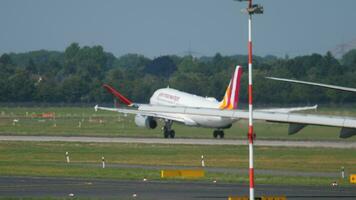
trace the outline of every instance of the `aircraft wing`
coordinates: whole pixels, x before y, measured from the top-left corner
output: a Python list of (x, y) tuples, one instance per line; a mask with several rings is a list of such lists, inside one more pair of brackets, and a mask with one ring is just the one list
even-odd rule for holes
[[(99, 110), (103, 110), (116, 112), (126, 114), (137, 114), (154, 117), (157, 118), (171, 120), (178, 122), (184, 123), (188, 122), (182, 117), (180, 117), (176, 115), (170, 115), (169, 113), (159, 112), (144, 112), (136, 109), (120, 108), (115, 108), (101, 107), (97, 105), (94, 107), (95, 111)], [(142, 104), (139, 106), (144, 105), (146, 104)]]
[(352, 88), (339, 86), (333, 85), (324, 84), (312, 82), (302, 81), (290, 79), (279, 78), (273, 77), (265, 77), (268, 79), (280, 81), (296, 83), (301, 84), (317, 86), (322, 87), (333, 89), (345, 91), (352, 92), (356, 92), (356, 88)]
[[(312, 114), (290, 113), (269, 112), (263, 111), (254, 111), (253, 113), (254, 119), (258, 120), (262, 120), (270, 122), (285, 123), (289, 123), (289, 127), (288, 134), (295, 134), (308, 125), (315, 125), (335, 127), (341, 127), (340, 138), (347, 138), (356, 135), (356, 118), (338, 116), (318, 115)], [(143, 115), (160, 114), (175, 114), (196, 115), (205, 116), (224, 117), (234, 119), (248, 119), (248, 111), (240, 110), (225, 110), (202, 108), (178, 107), (163, 106), (147, 105), (141, 105), (137, 111), (139, 113)]]
[[(150, 104), (134, 104), (137, 109), (120, 108), (116, 108), (100, 107), (97, 105), (94, 107), (95, 111), (100, 110), (110, 111), (117, 112), (125, 114), (139, 114), (147, 116), (149, 116), (162, 119), (172, 120), (178, 122), (184, 123), (185, 124), (189, 124), (193, 125), (194, 123), (192, 121), (178, 115), (175, 115), (178, 113), (174, 113), (154, 112), (142, 112), (140, 108), (142, 106), (150, 106)], [(298, 111), (312, 110), (317, 108), (317, 105), (314, 106), (304, 107), (280, 108), (278, 108), (262, 109), (257, 110), (255, 111), (271, 112), (286, 113)]]
[(315, 105), (313, 106), (299, 107), (283, 108), (276, 108), (260, 109), (255, 109), (255, 111), (270, 112), (286, 113), (300, 111), (312, 110), (316, 110), (318, 106), (319, 105)]
[(139, 114), (138, 110), (134, 109), (127, 109), (115, 108), (101, 107), (97, 105), (94, 107), (95, 111), (101, 110), (110, 111), (117, 112), (125, 114)]

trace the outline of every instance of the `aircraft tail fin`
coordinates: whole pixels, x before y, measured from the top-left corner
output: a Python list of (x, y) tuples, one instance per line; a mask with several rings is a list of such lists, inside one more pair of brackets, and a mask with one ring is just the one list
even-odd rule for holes
[(223, 100), (220, 102), (219, 107), (221, 109), (225, 109), (230, 110), (237, 109), (238, 102), (239, 98), (240, 88), (240, 82), (242, 74), (242, 67), (238, 65), (237, 65), (235, 69), (234, 73), (226, 90)]
[(134, 105), (133, 102), (124, 96), (112, 87), (110, 85), (106, 84), (104, 84), (103, 87), (109, 92), (119, 99), (120, 101), (129, 106), (133, 106)]

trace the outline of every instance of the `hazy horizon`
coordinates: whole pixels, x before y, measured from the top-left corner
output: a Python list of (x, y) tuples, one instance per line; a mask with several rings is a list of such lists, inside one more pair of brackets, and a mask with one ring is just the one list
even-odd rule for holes
[[(105, 1), (87, 0), (68, 1), (38, 0), (34, 1), (2, 0), (0, 8), (0, 20), (2, 27), (0, 34), (0, 54), (13, 52), (19, 53), (44, 49), (62, 51), (73, 42), (77, 42), (81, 46), (102, 45), (105, 51), (113, 53), (117, 57), (130, 53), (137, 53), (151, 58), (163, 55), (185, 55), (191, 51), (196, 56), (212, 56), (219, 52), (223, 55), (247, 55), (247, 16), (239, 11), (247, 5), (231, 0), (220, 1), (214, 0), (196, 0), (192, 1), (184, 0), (178, 1), (156, 0), (146, 1), (142, 0), (120, 1), (111, 0)], [(253, 30), (254, 54), (259, 56), (272, 55), (280, 57), (286, 55), (293, 56), (315, 53), (323, 54), (340, 44), (354, 40), (356, 36), (356, 26), (352, 25), (356, 15), (353, 10), (356, 5), (356, 1), (350, 0), (337, 1), (325, 0), (300, 0), (296, 1), (288, 0), (278, 0), (270, 1), (256, 0), (255, 3), (263, 4), (265, 11), (264, 15), (253, 16)]]

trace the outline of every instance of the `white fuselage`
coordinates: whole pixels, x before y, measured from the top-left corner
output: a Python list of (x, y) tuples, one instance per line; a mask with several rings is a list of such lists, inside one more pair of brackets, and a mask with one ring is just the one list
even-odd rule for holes
[[(175, 106), (203, 108), (219, 109), (219, 102), (215, 98), (207, 97), (203, 97), (191, 94), (177, 90), (169, 88), (162, 88), (164, 89), (159, 89), (154, 92), (150, 99), (150, 104), (154, 105)], [(182, 119), (183, 123), (190, 126), (198, 126), (210, 128), (226, 128), (230, 126), (235, 120), (227, 118), (219, 117), (211, 117), (195, 115), (173, 114), (166, 114), (173, 118)]]

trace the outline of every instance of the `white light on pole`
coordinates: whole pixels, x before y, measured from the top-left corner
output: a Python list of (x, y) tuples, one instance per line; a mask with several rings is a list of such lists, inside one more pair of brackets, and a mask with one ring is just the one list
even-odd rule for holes
[(102, 167), (104, 170), (105, 166), (105, 159), (103, 155), (102, 157)]
[(67, 164), (68, 163), (70, 163), (69, 152), (67, 152), (65, 154)]

